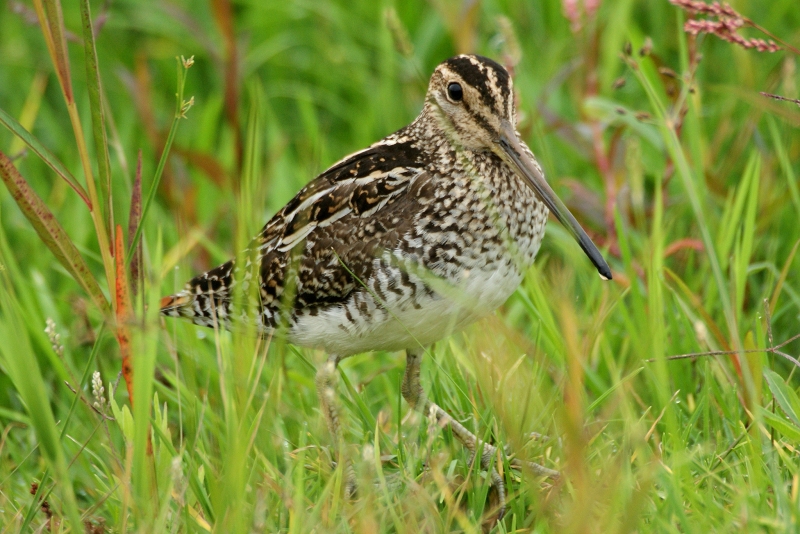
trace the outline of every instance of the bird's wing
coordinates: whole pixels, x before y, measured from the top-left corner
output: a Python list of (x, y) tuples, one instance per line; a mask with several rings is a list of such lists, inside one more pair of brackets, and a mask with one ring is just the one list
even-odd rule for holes
[[(189, 316), (213, 308), (226, 311), (232, 297), (232, 287), (241, 280), (251, 284), (257, 278), (259, 286), (259, 302), (265, 323), (274, 326), (281, 303), (286, 302), (286, 309), (311, 309), (343, 302), (369, 278), (374, 265), (373, 259), (386, 250), (392, 250), (411, 225), (410, 215), (418, 208), (419, 188), (430, 186), (430, 175), (422, 168), (420, 151), (398, 133), (335, 164), (307, 185), (270, 220), (252, 242), (243, 256), (247, 261), (242, 272), (233, 260), (194, 278), (176, 298), (162, 303), (162, 313)], [(176, 314), (169, 312), (179, 307)]]

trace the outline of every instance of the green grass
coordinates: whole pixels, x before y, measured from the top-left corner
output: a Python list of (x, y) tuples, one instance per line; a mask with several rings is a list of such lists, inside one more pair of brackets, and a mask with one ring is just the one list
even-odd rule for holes
[[(156, 316), (158, 300), (197, 273), (228, 259), (304, 184), (331, 163), (408, 123), (419, 111), (430, 72), (442, 60), (462, 50), (514, 61), (522, 131), (560, 195), (607, 253), (616, 279), (604, 284), (564, 229), (552, 220), (540, 254), (518, 291), (494, 316), (434, 345), (423, 365), (423, 385), (431, 397), (476, 433), (565, 474), (558, 485), (503, 465), (510, 501), (496, 532), (788, 532), (800, 530), (800, 384), (795, 364), (769, 348), (800, 334), (800, 231), (800, 106), (763, 97), (760, 90), (798, 99), (797, 55), (746, 51), (712, 37), (690, 38), (682, 30), (684, 15), (666, 1), (608, 2), (574, 33), (559, 1), (411, 2), (213, 2), (123, 1), (92, 4), (94, 21), (105, 20), (93, 46), (82, 25), (88, 3), (65, 3), (63, 17), (75, 101), (71, 117), (32, 5), (13, 2), (0, 17), (0, 109), (32, 134), (30, 149), (7, 129), (0, 129), (0, 148), (22, 175), (23, 207), (0, 187), (0, 533), (48, 530), (48, 518), (30, 491), (34, 482), (50, 507), (52, 531), (82, 532), (86, 520), (99, 532), (480, 532), (494, 511), (486, 477), (450, 435), (408, 409), (400, 393), (404, 355), (381, 353), (354, 356), (342, 363), (339, 384), (348, 444), (360, 482), (358, 498), (348, 502), (314, 390), (314, 370), (324, 354), (241, 334), (220, 333)], [(138, 151), (142, 150), (142, 203), (153, 197), (141, 226), (145, 290), (132, 300), (137, 319), (128, 321), (135, 382), (133, 411), (123, 382), (113, 299), (115, 259), (97, 243), (113, 241), (115, 224), (127, 229)], [(800, 13), (794, 0), (742, 1), (735, 8), (791, 45), (800, 45)], [(176, 55), (196, 58), (186, 73), (184, 97), (195, 104), (176, 122)], [(152, 188), (172, 123), (177, 127), (157, 190)], [(101, 375), (107, 401), (93, 410), (92, 374)], [(740, 351), (675, 360), (669, 356), (707, 351)], [(779, 350), (796, 358), (800, 344), (796, 339)], [(85, 67), (94, 47), (100, 72)], [(84, 141), (76, 143), (73, 121), (81, 121)], [(527, 444), (531, 430), (550, 436)], [(81, 195), (100, 208), (91, 216)], [(61, 226), (39, 215), (46, 207)]]

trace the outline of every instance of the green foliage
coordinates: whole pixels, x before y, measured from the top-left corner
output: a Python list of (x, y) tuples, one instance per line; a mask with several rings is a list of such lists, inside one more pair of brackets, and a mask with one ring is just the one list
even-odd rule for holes
[[(711, 37), (693, 38), (682, 32), (685, 15), (668, 2), (612, 1), (570, 23), (568, 1), (382, 2), (134, 1), (61, 3), (35, 0), (33, 6), (11, 1), (0, 22), (0, 231), (0, 531), (89, 531), (142, 532), (478, 531), (492, 527), (493, 501), (487, 478), (451, 436), (406, 406), (400, 392), (402, 354), (361, 354), (343, 362), (339, 383), (349, 449), (361, 484), (355, 501), (343, 497), (344, 477), (317, 406), (313, 369), (325, 355), (241, 333), (216, 332), (157, 317), (158, 301), (192, 276), (231, 257), (299, 188), (329, 164), (410, 122), (421, 107), (429, 73), (438, 62), (460, 51), (475, 51), (513, 65), (520, 112), (519, 130), (537, 154), (552, 184), (608, 256), (616, 279), (603, 283), (563, 227), (551, 222), (539, 257), (518, 291), (497, 314), (435, 345), (422, 366), (427, 394), (479, 435), (564, 474), (557, 484), (511, 469), (508, 456), (501, 459), (509, 493), (508, 514), (494, 529), (499, 532), (789, 532), (800, 524), (800, 398), (797, 379), (800, 300), (797, 220), (800, 213), (800, 108), (790, 102), (766, 99), (761, 91), (798, 99), (797, 55), (757, 53)], [(741, 1), (735, 8), (797, 49), (800, 14), (793, 0)], [(141, 242), (145, 284), (126, 310), (117, 294), (128, 289), (115, 267), (129, 263)], [(132, 356), (134, 407), (120, 381), (119, 334), (124, 330)], [(113, 235), (118, 224), (130, 228), (125, 258), (114, 258)], [(142, 189), (134, 192), (137, 153), (142, 150)]]

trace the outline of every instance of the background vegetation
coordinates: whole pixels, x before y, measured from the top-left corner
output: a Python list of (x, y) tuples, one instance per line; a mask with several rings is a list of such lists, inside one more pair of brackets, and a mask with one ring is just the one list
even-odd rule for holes
[[(0, 6), (0, 105), (9, 128), (0, 129), (3, 181), (0, 198), (0, 532), (219, 532), (330, 531), (665, 532), (796, 531), (800, 520), (800, 408), (795, 341), (770, 350), (800, 333), (799, 240), (800, 106), (760, 96), (761, 91), (798, 99), (797, 53), (748, 50), (708, 35), (691, 36), (682, 31), (687, 14), (666, 1), (617, 1), (250, 1), (115, 0), (89, 3), (65, 1), (61, 24), (56, 3), (11, 0)], [(335, 160), (409, 123), (420, 109), (429, 74), (440, 60), (472, 50), (513, 66), (520, 112), (519, 127), (557, 190), (610, 258), (615, 281), (604, 284), (563, 229), (551, 221), (540, 256), (517, 292), (495, 316), (435, 345), (423, 366), (423, 384), (435, 400), (480, 435), (565, 474), (557, 484), (502, 465), (509, 492), (509, 514), (498, 524), (486, 479), (452, 437), (408, 410), (400, 395), (403, 354), (364, 354), (342, 364), (340, 391), (361, 488), (355, 501), (343, 499), (341, 470), (331, 468), (330, 440), (318, 409), (312, 376), (323, 354), (157, 318), (157, 301), (195, 274), (226, 260), (305, 183)], [(800, 11), (795, 0), (737, 0), (735, 9), (795, 48), (800, 47)], [(134, 410), (120, 376), (122, 354), (133, 367)], [(137, 226), (141, 209), (142, 267), (127, 253)], [(732, 352), (674, 360), (670, 356), (706, 351)], [(195, 57), (188, 71), (176, 61), (176, 56)], [(9, 129), (33, 134), (28, 146)], [(69, 75), (75, 102), (64, 100)], [(530, 430), (550, 437), (527, 443)], [(101, 92), (91, 59), (96, 48)], [(764, 37), (746, 24), (740, 34)], [(185, 72), (184, 97), (174, 96)], [(142, 193), (136, 185), (140, 150)]]

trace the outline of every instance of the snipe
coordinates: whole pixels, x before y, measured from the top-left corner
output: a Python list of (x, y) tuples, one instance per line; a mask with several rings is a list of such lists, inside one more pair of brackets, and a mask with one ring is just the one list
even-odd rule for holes
[[(323, 349), (330, 355), (315, 379), (323, 412), (337, 445), (341, 445), (339, 414), (334, 393), (335, 366), (344, 358), (361, 352), (405, 350), (408, 358), (401, 391), (410, 406), (434, 417), (479, 457), (498, 492), (502, 515), (506, 498), (503, 481), (495, 469), (496, 448), (480, 440), (424, 395), (419, 379), (421, 358), (426, 346), (498, 308), (511, 294), (535, 259), (550, 211), (567, 227), (604, 279), (611, 279), (611, 271), (592, 241), (547, 183), (538, 162), (517, 133), (512, 81), (504, 67), (482, 56), (462, 55), (441, 63), (432, 74), (423, 110), (413, 123), (365, 149), (343, 158), (306, 186), (265, 225), (242, 256), (243, 265), (232, 260), (191, 280), (182, 291), (161, 301), (164, 315), (189, 318), (198, 325), (231, 327), (244, 320), (263, 334), (282, 333), (288, 341), (299, 346)], [(527, 464), (538, 473), (557, 477), (557, 472), (535, 464)], [(354, 490), (354, 474), (348, 467), (348, 491)]]

